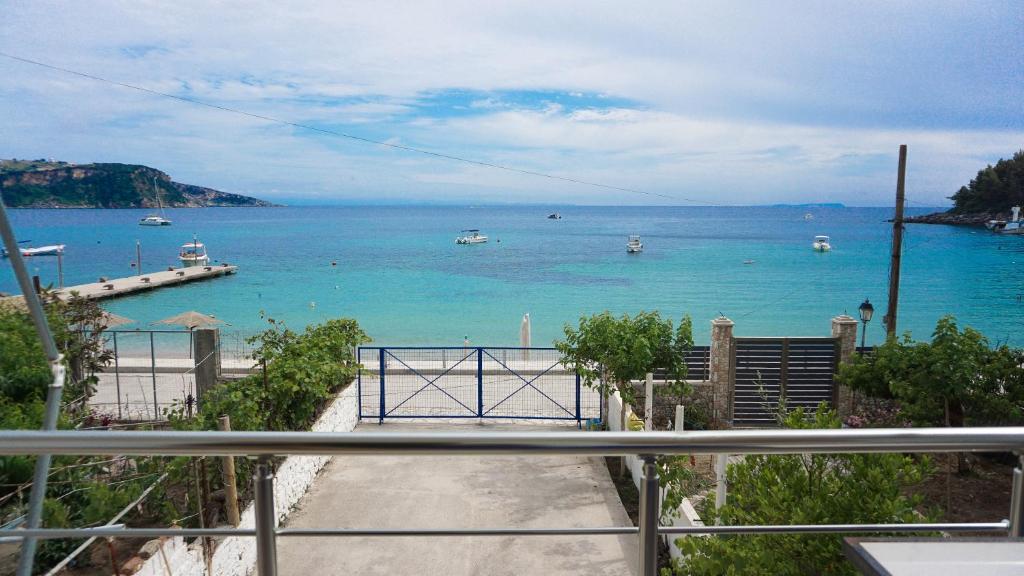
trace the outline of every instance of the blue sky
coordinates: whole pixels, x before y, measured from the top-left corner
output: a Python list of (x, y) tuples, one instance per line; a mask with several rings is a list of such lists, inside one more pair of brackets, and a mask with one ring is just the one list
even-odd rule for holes
[(981, 167), (1024, 147), (1024, 11), (1017, 2), (646, 2), (634, 3), (576, 2), (288, 3), (120, 2), (67, 3), (0, 0), (0, 51), (203, 101), (377, 140), (663, 195), (671, 198), (624, 193), (441, 160), (185, 104), (0, 58), (0, 156), (139, 163), (161, 168), (177, 180), (287, 202), (558, 202), (587, 204), (841, 202), (853, 205), (886, 205), (892, 202), (898, 144), (909, 144), (908, 199), (918, 204), (939, 205)]

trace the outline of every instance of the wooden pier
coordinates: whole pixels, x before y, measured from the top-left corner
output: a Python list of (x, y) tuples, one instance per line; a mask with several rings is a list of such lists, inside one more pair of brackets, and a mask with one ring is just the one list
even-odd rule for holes
[(233, 274), (237, 271), (237, 266), (226, 264), (177, 268), (140, 275), (108, 280), (68, 287), (53, 291), (61, 299), (69, 299), (73, 292), (86, 299), (95, 300), (114, 298), (140, 292)]

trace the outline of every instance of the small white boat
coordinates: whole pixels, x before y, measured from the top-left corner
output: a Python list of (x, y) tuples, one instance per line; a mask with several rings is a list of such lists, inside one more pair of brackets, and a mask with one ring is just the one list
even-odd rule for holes
[(986, 223), (986, 227), (1000, 234), (1015, 235), (1024, 235), (1024, 222), (1020, 218), (1021, 206), (1015, 206), (1011, 208), (1012, 213), (1012, 217), (1010, 221), (993, 220)]
[(809, 221), (814, 219), (814, 215), (810, 213), (805, 213), (804, 218), (805, 221)]
[(157, 215), (151, 215), (139, 220), (139, 225), (146, 226), (168, 226), (172, 224), (172, 221), (161, 216)]
[[(36, 247), (19, 247), (20, 252), (23, 257), (62, 255), (65, 247), (64, 243), (56, 245), (51, 245)], [(6, 248), (2, 248), (2, 257), (8, 257), (9, 254)]]
[(194, 238), (193, 242), (182, 245), (180, 250), (179, 259), (184, 267), (205, 266), (210, 262), (204, 244), (200, 243)]
[(639, 235), (629, 235), (626, 247), (627, 253), (638, 253), (643, 251), (643, 244), (641, 240)]
[(172, 224), (172, 221), (166, 218), (162, 207), (162, 203), (159, 192), (159, 189), (156, 184), (156, 180), (154, 178), (154, 191), (157, 201), (160, 213), (159, 215), (151, 214), (139, 220), (139, 224), (143, 226), (168, 226)]
[(478, 229), (467, 229), (462, 231), (464, 235), (456, 238), (456, 244), (471, 244), (484, 243), (488, 241), (488, 237), (486, 235), (482, 235)]
[(826, 252), (831, 250), (830, 237), (823, 235), (815, 236), (812, 246), (813, 250), (820, 252)]

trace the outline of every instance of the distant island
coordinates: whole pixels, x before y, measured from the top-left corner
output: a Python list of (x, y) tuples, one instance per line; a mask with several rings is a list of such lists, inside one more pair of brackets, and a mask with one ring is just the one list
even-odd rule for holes
[(983, 225), (990, 220), (1009, 220), (1011, 207), (1024, 205), (1024, 150), (1016, 152), (1010, 160), (1000, 159), (994, 166), (990, 165), (978, 171), (977, 176), (950, 197), (954, 202), (954, 207), (948, 211), (907, 218), (905, 222), (936, 224), (965, 225)]
[(800, 203), (796, 204), (788, 203), (781, 203), (769, 205), (769, 207), (778, 208), (839, 208), (837, 209), (845, 208), (845, 205), (841, 203)]
[(255, 198), (172, 181), (166, 173), (148, 166), (116, 163), (75, 164), (50, 160), (38, 160), (0, 159), (0, 194), (8, 207), (15, 208), (156, 208), (160, 203), (165, 207), (269, 207), (275, 204)]

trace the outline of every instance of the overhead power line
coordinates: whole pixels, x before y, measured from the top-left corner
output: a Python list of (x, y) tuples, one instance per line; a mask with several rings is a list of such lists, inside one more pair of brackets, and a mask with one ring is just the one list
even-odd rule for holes
[(712, 206), (719, 205), (704, 201), (671, 195), (618, 186), (519, 168), (512, 166), (483, 161), (379, 140), (305, 124), (216, 104), (193, 98), (173, 94), (122, 82), (6, 53), (0, 51), (0, 56), (20, 62), (100, 82), (234, 114), (361, 142), (472, 165), (604, 189), (682, 201), (694, 204)]

